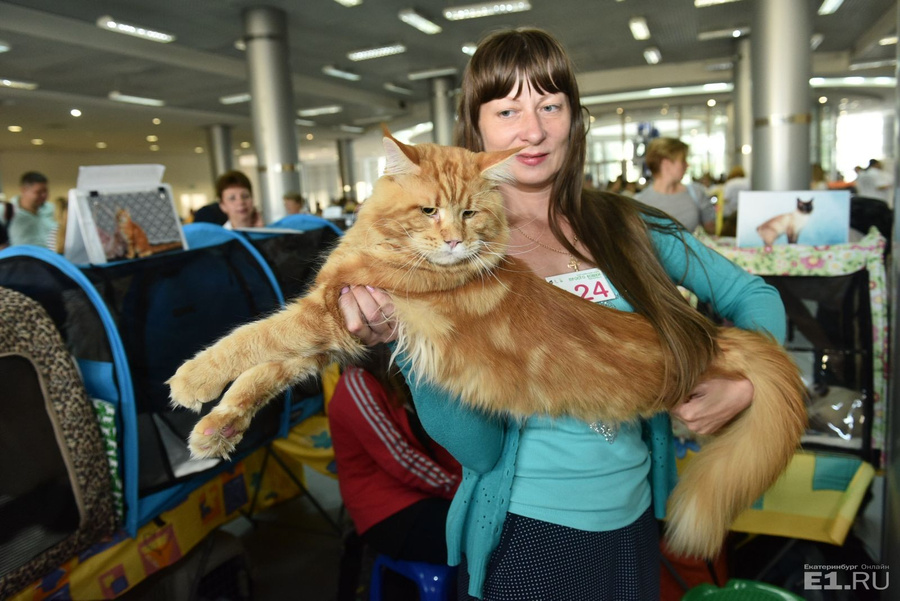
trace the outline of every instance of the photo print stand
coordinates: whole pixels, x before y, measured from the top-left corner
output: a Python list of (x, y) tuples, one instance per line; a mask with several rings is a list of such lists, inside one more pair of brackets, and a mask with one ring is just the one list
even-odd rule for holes
[(738, 200), (736, 245), (740, 248), (765, 247), (793, 244), (816, 246), (842, 244), (849, 242), (850, 218), (850, 193), (846, 190), (838, 191), (801, 190), (797, 191), (741, 191)]
[(167, 251), (188, 249), (170, 187), (161, 182), (165, 167), (161, 165), (137, 165), (80, 166), (77, 187), (69, 191), (69, 207), (65, 248), (65, 257), (75, 264), (103, 264), (108, 262), (141, 258)]

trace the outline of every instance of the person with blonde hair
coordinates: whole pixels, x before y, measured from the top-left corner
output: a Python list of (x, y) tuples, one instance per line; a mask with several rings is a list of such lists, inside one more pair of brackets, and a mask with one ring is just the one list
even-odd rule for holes
[(715, 205), (709, 199), (703, 186), (692, 183), (682, 184), (688, 166), (687, 159), (689, 148), (687, 144), (675, 138), (662, 137), (652, 140), (648, 146), (644, 161), (652, 176), (652, 182), (634, 197), (641, 202), (665, 212), (674, 218), (692, 233), (701, 224), (708, 233), (715, 233)]

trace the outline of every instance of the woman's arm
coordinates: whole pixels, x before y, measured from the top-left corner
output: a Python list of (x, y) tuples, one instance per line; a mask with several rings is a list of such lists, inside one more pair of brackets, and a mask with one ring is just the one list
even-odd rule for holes
[[(396, 359), (410, 388), (418, 416), (427, 433), (450, 453), (463, 466), (479, 473), (487, 472), (494, 467), (500, 455), (505, 433), (505, 425), (500, 419), (469, 408), (456, 397), (428, 382), (420, 381), (410, 370), (409, 363), (402, 354)], [(340, 303), (348, 330), (368, 345), (393, 341), (396, 337), (396, 323), (393, 317), (393, 305), (389, 295), (380, 290), (368, 287), (355, 286), (346, 288), (342, 292)]]

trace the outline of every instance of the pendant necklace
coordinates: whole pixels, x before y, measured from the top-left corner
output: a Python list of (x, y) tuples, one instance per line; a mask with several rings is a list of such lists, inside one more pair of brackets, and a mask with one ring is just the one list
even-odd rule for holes
[[(546, 245), (526, 234), (523, 230), (518, 227), (515, 227), (516, 230), (529, 240), (541, 247), (554, 252), (568, 256), (570, 260), (567, 265), (573, 272), (577, 272), (579, 269), (579, 264), (577, 258), (568, 251), (555, 248)], [(578, 241), (577, 235), (573, 237), (573, 246), (577, 245)]]

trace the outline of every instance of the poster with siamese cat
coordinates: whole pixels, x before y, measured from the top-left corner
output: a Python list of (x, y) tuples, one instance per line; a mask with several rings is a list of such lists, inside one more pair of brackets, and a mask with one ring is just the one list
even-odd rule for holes
[(810, 245), (818, 246), (847, 243), (849, 239), (850, 221), (850, 191), (816, 191), (802, 190), (798, 191), (743, 191), (739, 193), (737, 219), (737, 238), (736, 243), (738, 247), (768, 247), (791, 244)]

